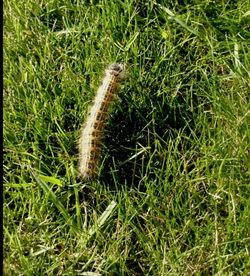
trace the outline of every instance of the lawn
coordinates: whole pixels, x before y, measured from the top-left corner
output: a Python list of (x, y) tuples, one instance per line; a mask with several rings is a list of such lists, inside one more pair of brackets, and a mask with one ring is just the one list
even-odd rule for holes
[[(241, 275), (247, 275), (250, 270), (250, 59), (250, 4), (248, 0), (193, 1), (87, 0), (10, 1), (4, 0), (4, 130), (4, 159), (3, 163), (4, 195), (4, 275)], [(116, 61), (127, 65), (127, 77), (122, 84), (118, 95), (110, 110), (103, 140), (97, 179), (83, 181), (78, 172), (78, 142), (81, 128), (87, 117), (88, 111), (107, 66)]]

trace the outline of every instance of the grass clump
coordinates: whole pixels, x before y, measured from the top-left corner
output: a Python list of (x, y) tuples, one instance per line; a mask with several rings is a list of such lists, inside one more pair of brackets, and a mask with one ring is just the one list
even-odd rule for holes
[[(40, 1), (29, 0), (24, 2), (5, 1), (4, 8), (4, 182), (4, 269), (6, 275), (82, 275), (86, 272), (93, 272), (97, 275), (244, 275), (250, 270), (249, 253), (249, 219), (250, 213), (249, 194), (250, 166), (249, 153), (250, 135), (249, 90), (250, 68), (249, 1), (166, 1), (145, 3), (141, 1)], [(128, 66), (129, 76), (123, 85), (117, 101), (113, 106), (106, 130), (98, 178), (91, 182), (84, 182), (77, 176), (77, 142), (80, 128), (87, 114), (87, 109), (99, 83), (104, 67), (115, 61), (124, 61)]]

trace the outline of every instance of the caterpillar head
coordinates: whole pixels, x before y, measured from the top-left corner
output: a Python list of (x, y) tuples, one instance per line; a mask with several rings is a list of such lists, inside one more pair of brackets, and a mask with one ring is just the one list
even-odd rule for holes
[(126, 77), (125, 64), (123, 63), (114, 63), (110, 65), (107, 70), (107, 73), (115, 76), (119, 78), (120, 79), (124, 79)]

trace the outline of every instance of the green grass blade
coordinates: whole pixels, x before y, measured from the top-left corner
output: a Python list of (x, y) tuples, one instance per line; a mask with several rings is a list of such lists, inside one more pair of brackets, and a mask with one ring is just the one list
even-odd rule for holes
[(115, 201), (112, 201), (106, 209), (98, 219), (96, 222), (96, 224), (91, 227), (88, 231), (88, 239), (90, 239), (96, 232), (100, 230), (100, 228), (104, 225), (106, 221), (112, 213), (117, 204)]
[(164, 11), (173, 19), (184, 28), (193, 34), (199, 37), (201, 35), (195, 30), (194, 30), (191, 28), (177, 16), (169, 9), (159, 4), (156, 4)]
[(33, 171), (32, 173), (33, 177), (35, 178), (39, 186), (41, 187), (45, 194), (48, 194), (50, 199), (52, 202), (57, 208), (64, 218), (67, 224), (71, 225), (75, 231), (76, 227), (76, 226), (74, 221), (69, 213), (65, 208), (53, 191), (52, 191), (43, 179), (38, 175), (36, 175)]

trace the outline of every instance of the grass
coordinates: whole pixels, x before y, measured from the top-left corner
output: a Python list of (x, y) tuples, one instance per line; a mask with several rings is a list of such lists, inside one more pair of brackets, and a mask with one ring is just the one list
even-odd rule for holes
[[(246, 275), (250, 270), (250, 233), (249, 228), (250, 214), (249, 189), (250, 175), (250, 112), (249, 95), (250, 65), (249, 4), (248, 0), (232, 1), (131, 1), (29, 0), (25, 1), (4, 1), (4, 189), (4, 275), (89, 275), (140, 275)], [(124, 61), (128, 66), (129, 75), (122, 87), (107, 124), (98, 178), (91, 182), (83, 182), (77, 175), (77, 142), (80, 129), (87, 115), (87, 110), (101, 79), (105, 67), (115, 61)]]

